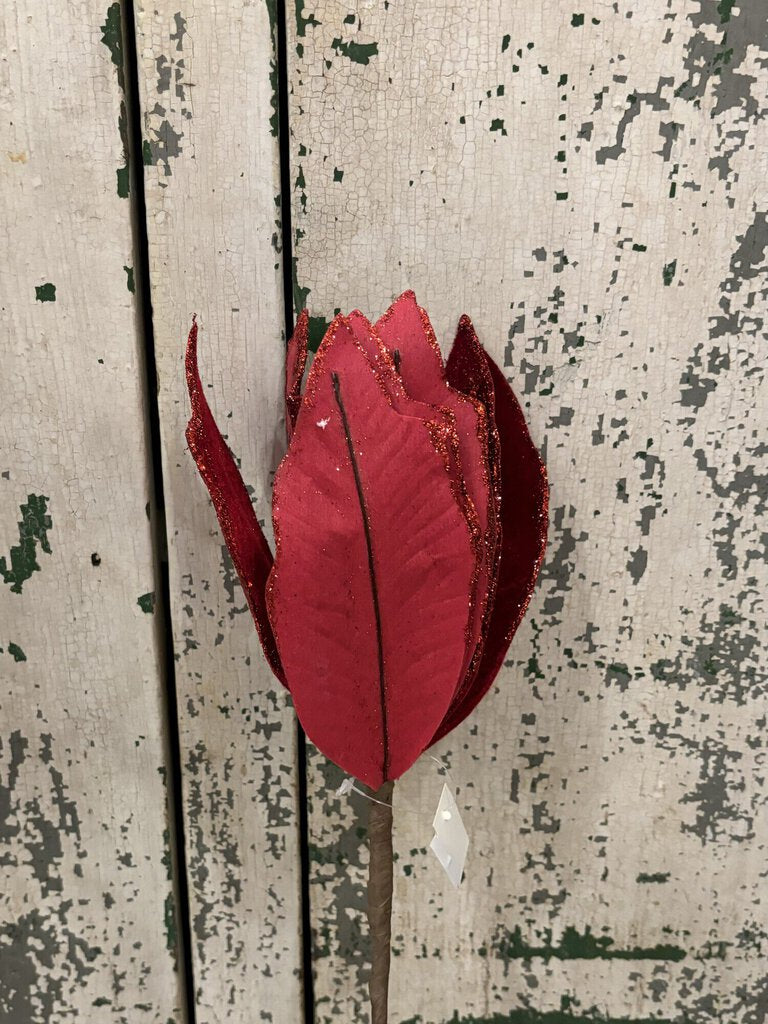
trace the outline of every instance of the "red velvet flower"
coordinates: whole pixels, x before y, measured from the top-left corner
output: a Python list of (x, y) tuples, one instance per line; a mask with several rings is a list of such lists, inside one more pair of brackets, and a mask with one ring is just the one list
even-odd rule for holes
[(374, 326), (360, 312), (337, 316), (328, 329), (301, 390), (307, 359), (307, 314), (303, 312), (288, 347), (285, 398), (288, 450), (274, 478), (273, 511), (276, 551), (274, 561), (239, 473), (205, 400), (197, 368), (197, 324), (189, 334), (186, 369), (193, 411), (186, 431), (190, 449), (212, 497), (219, 521), (247, 597), (269, 665), (291, 693), (297, 714), (310, 739), (336, 764), (374, 788), (403, 774), (426, 748), (459, 724), (490, 688), (527, 606), (546, 542), (548, 492), (545, 469), (528, 433), (522, 412), (502, 372), (484, 351), (467, 316), (463, 317), (445, 367), (429, 320), (411, 292), (405, 292)]

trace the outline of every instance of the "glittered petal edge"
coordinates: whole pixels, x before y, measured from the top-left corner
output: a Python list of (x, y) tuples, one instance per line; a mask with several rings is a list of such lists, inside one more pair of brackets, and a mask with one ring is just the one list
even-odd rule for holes
[(494, 601), (489, 621), (484, 651), (473, 682), (452, 704), (432, 743), (448, 734), (471, 713), (490, 688), (503, 662), (510, 643), (528, 607), (545, 552), (547, 539), (549, 492), (546, 468), (530, 437), (523, 412), (503, 372), (483, 349), (483, 353), (494, 387), (495, 418), (499, 439), (501, 546)]
[(419, 304), (413, 291), (407, 290), (394, 301), (372, 328), (381, 344), (392, 352), (399, 350), (402, 361), (402, 379), (408, 393), (439, 408), (443, 414), (452, 417), (457, 442), (450, 456), (458, 469), (454, 475), (456, 494), (474, 539), (476, 566), (473, 581), (465, 663), (457, 688), (457, 693), (465, 686), (468, 676), (473, 675), (482, 649), (483, 624), (487, 617), (488, 599), (496, 547), (497, 521), (490, 498), (489, 445), (489, 427), (485, 407), (473, 397), (452, 386), (448, 380), (437, 338), (426, 309)]
[(488, 468), (488, 499), (486, 516), (487, 528), (484, 536), (487, 573), (487, 593), (479, 639), (470, 663), (452, 703), (452, 708), (458, 706), (472, 686), (480, 668), (494, 604), (501, 553), (502, 530), (500, 516), (501, 499), (500, 492), (499, 437), (495, 419), (495, 395), (493, 381), (484, 350), (478, 338), (470, 318), (465, 313), (460, 319), (453, 345), (446, 364), (446, 379), (450, 387), (481, 408), (484, 414), (478, 422), (481, 449)]
[(266, 584), (272, 565), (272, 555), (260, 526), (244, 483), (231, 453), (216, 424), (204, 394), (199, 374), (197, 352), (198, 325), (194, 319), (187, 341), (185, 361), (186, 378), (191, 404), (191, 414), (186, 430), (186, 439), (198, 469), (211, 497), (224, 538), (241, 582), (268, 663), (278, 679), (285, 684), (285, 677), (267, 612), (265, 596)]

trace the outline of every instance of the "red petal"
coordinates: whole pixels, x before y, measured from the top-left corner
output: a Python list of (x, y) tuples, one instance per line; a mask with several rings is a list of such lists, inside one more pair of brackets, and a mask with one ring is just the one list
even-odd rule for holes
[(399, 372), (406, 390), (413, 398), (444, 409), (454, 418), (459, 446), (452, 456), (459, 470), (460, 500), (471, 529), (476, 533), (476, 567), (473, 581), (471, 622), (468, 632), (464, 663), (459, 686), (479, 656), (494, 555), (497, 545), (497, 521), (489, 476), (488, 422), (482, 404), (452, 388), (446, 379), (441, 353), (432, 327), (425, 310), (418, 306), (414, 293), (408, 290), (397, 299), (377, 323), (375, 328), (388, 350), (399, 353)]
[(251, 501), (232, 455), (217, 427), (203, 392), (198, 370), (197, 355), (197, 324), (194, 320), (188, 339), (186, 354), (186, 374), (192, 409), (186, 432), (189, 448), (211, 496), (223, 535), (244, 590), (268, 663), (279, 680), (286, 682), (266, 608), (265, 590), (273, 559), (266, 540), (257, 520)]
[(308, 313), (306, 309), (301, 312), (287, 347), (286, 356), (285, 383), (285, 420), (287, 437), (289, 444), (293, 433), (301, 402), (301, 385), (307, 359), (308, 345)]
[(420, 755), (446, 712), (455, 691), (464, 655), (464, 636), (474, 558), (466, 523), (453, 495), (438, 437), (441, 425), (398, 412), (345, 318), (338, 317), (329, 329), (310, 372), (293, 440), (275, 478), (273, 506), (277, 554), (268, 589), (269, 611), (298, 716), (311, 739), (331, 760), (373, 787), (402, 774)]
[[(464, 692), (458, 694), (435, 736), (435, 741), (454, 729), (476, 706), (489, 689), (500, 668), (512, 638), (524, 615), (532, 593), (546, 546), (548, 519), (548, 489), (546, 469), (530, 437), (522, 410), (503, 373), (466, 328), (471, 328), (468, 318), (463, 318), (448, 364), (449, 379), (494, 409), (499, 443), (498, 458), (501, 525), (500, 555), (494, 600), (488, 623), (484, 649), (476, 675)], [(488, 383), (492, 384), (493, 398), (488, 393)]]
[(495, 396), (492, 376), (482, 348), (469, 317), (464, 314), (460, 320), (455, 340), (446, 367), (446, 378), (452, 387), (481, 404), (485, 411), (488, 428), (487, 444), (490, 490), (490, 499), (488, 517), (490, 526), (487, 533), (488, 567), (489, 578), (487, 603), (483, 620), (481, 638), (474, 657), (452, 702), (452, 706), (457, 705), (475, 681), (483, 653), (494, 603), (501, 552), (499, 437), (495, 419)]

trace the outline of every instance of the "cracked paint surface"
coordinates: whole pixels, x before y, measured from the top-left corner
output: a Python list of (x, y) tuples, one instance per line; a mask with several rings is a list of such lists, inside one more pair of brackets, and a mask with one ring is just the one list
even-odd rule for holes
[(295, 1024), (302, 1016), (298, 835), (295, 720), (288, 696), (266, 667), (251, 616), (205, 491), (186, 448), (184, 430), (188, 416), (182, 354), (193, 311), (199, 315), (201, 368), (209, 401), (240, 464), (261, 522), (270, 521), (270, 483), (284, 446), (281, 394), (283, 339), (280, 180), (276, 131), (277, 7), (273, 1), (205, 3), (137, 3), (137, 37), (148, 156), (145, 169), (150, 269), (159, 391), (175, 667), (178, 704), (193, 970), (198, 1024)]
[(127, 167), (119, 125), (124, 114), (119, 3), (63, 3), (47, 11), (31, 0), (20, 0), (0, 12), (4, 56), (2, 102), (9, 151), (25, 159), (0, 161), (0, 210), (7, 250), (0, 324), (6, 399), (0, 408), (0, 1008), (0, 1020), (15, 1024), (35, 1024), (76, 1019), (101, 1024), (183, 1024), (176, 947), (168, 942), (167, 925), (177, 917), (173, 883), (167, 874), (169, 817), (162, 777), (166, 753), (163, 685), (155, 620), (136, 607), (136, 597), (156, 584), (152, 540), (144, 508), (151, 499), (144, 425), (143, 370), (134, 298), (126, 288), (126, 268), (134, 265), (130, 210), (115, 186), (116, 168)]
[[(768, 1012), (764, 972), (765, 752), (766, 426), (764, 342), (766, 324), (768, 13), (762, 4), (679, 0), (627, 3), (485, 5), (468, 21), (465, 5), (439, 0), (412, 7), (378, 1), (350, 10), (334, 0), (303, 0), (290, 27), (295, 299), (323, 323), (338, 305), (377, 314), (404, 288), (413, 286), (446, 344), (464, 310), (516, 389), (547, 462), (552, 486), (550, 543), (536, 594), (492, 696), (437, 751), (449, 767), (471, 843), (465, 886), (453, 894), (425, 850), (442, 780), (426, 758), (396, 787), (396, 871), (393, 1018), (411, 1024), (586, 1021), (762, 1022)], [(367, 1020), (364, 903), (366, 804), (330, 796), (341, 777), (316, 754), (310, 761), (313, 914), (318, 1021)], [(379, 51), (367, 64), (349, 62), (333, 44), (357, 36)]]
[[(763, 341), (766, 303), (765, 108), (768, 38), (762, 5), (711, 0), (532, 5), (510, 0), (475, 13), (450, 0), (413, 6), (370, 0), (351, 8), (334, 0), (289, 3), (295, 305), (310, 304), (314, 344), (338, 307), (381, 311), (402, 288), (414, 286), (446, 341), (464, 309), (522, 397), (553, 482), (551, 543), (536, 596), (493, 695), (437, 752), (450, 770), (472, 844), (465, 888), (450, 892), (427, 850), (442, 775), (427, 758), (398, 786), (393, 1018), (405, 1024), (704, 1024), (715, 1019), (760, 1024), (768, 1011), (762, 895), (765, 854), (765, 442)], [(15, 456), (2, 468), (0, 706), (9, 727), (0, 737), (0, 957), (11, 966), (0, 982), (0, 1014), (41, 1022), (73, 1008), (94, 1021), (181, 1021), (172, 844), (168, 818), (146, 463), (140, 443), (126, 451), (126, 424), (143, 437), (130, 236), (120, 5), (57, 13), (57, 67), (46, 71), (47, 31), (31, 6), (9, 68), (36, 68), (42, 97), (64, 76), (70, 87), (43, 104), (19, 104), (3, 170), (16, 191), (10, 225), (20, 254), (7, 317), (13, 403), (0, 409), (0, 432)], [(280, 410), (282, 292), (274, 2), (200, 4), (135, 4), (170, 563), (197, 1021), (294, 1023), (302, 1014), (295, 730), (289, 699), (267, 673), (239, 585), (185, 449), (181, 346), (193, 311), (199, 312), (209, 397), (251, 484), (258, 515), (268, 524), (271, 477), (283, 450)], [(311, 898), (318, 1023), (366, 1019), (365, 801), (335, 797), (341, 773), (309, 752)], [(41, 166), (56, 167), (55, 189), (43, 181)], [(80, 151), (89, 139), (88, 162), (59, 158)]]

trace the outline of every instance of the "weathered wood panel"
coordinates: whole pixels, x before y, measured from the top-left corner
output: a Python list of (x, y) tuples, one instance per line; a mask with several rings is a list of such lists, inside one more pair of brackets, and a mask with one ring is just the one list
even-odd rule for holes
[(0, 1019), (11, 1024), (72, 1020), (166, 1024), (183, 1020), (165, 783), (167, 765), (163, 682), (153, 598), (157, 588), (150, 525), (151, 497), (141, 334), (136, 310), (119, 5), (71, 0), (48, 7), (22, 0), (0, 10), (0, 217), (3, 239), (1, 306), (4, 396), (0, 412), (0, 1004)]
[[(309, 303), (317, 332), (338, 307), (380, 312), (404, 287), (414, 287), (446, 343), (465, 310), (523, 398), (534, 437), (546, 454), (552, 485), (552, 534), (540, 586), (495, 691), (467, 723), (438, 747), (457, 784), (472, 842), (465, 886), (455, 895), (426, 851), (440, 780), (427, 759), (397, 787), (397, 878), (392, 1021), (416, 1024), (570, 1021), (764, 1021), (768, 1012), (765, 972), (765, 606), (766, 403), (757, 399), (765, 371), (768, 35), (764, 3), (671, 0), (627, 3), (467, 3), (297, 0), (290, 11), (291, 113), (297, 304)], [(314, 919), (318, 1021), (366, 1020), (363, 897), (365, 804), (346, 806), (328, 795), (341, 774), (316, 755), (311, 762)]]
[(173, 622), (179, 702), (185, 816), (198, 1023), (257, 1021), (293, 1024), (301, 1017), (300, 880), (296, 802), (295, 722), (286, 693), (267, 670), (247, 607), (223, 543), (214, 514), (185, 443), (184, 430), (189, 411), (183, 372), (183, 348), (193, 312), (199, 314), (201, 369), (209, 400), (251, 486), (259, 518), (270, 521), (271, 478), (284, 446), (280, 396), (284, 346), (274, 38), (274, 6), (267, 3), (163, 3), (137, 3), (137, 30), (142, 82), (149, 242), (169, 544)]

